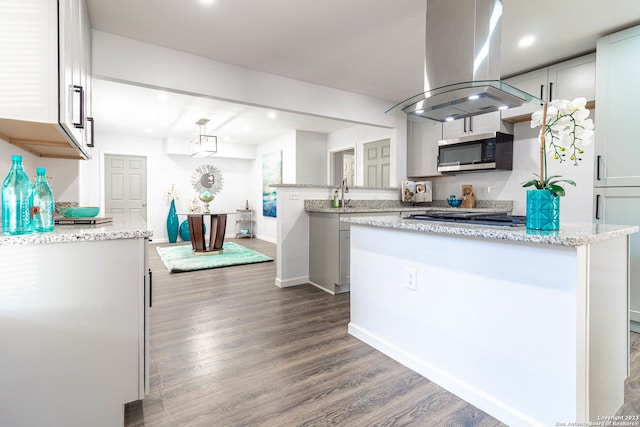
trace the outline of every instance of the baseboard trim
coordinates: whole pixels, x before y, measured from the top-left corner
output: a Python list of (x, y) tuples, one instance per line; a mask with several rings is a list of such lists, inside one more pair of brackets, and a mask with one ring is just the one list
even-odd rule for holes
[(542, 422), (525, 414), (502, 401), (467, 383), (406, 352), (394, 345), (350, 321), (348, 328), (348, 333), (433, 382), (467, 402), (473, 405), (507, 425), (545, 426)]
[(300, 285), (304, 284), (309, 283), (308, 278), (308, 276), (302, 276), (300, 277), (283, 280), (282, 281), (279, 277), (275, 279), (275, 284), (277, 287), (282, 288)]

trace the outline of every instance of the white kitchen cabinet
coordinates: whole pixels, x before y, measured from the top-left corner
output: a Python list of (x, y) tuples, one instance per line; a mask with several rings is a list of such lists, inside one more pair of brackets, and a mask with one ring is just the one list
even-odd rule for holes
[[(640, 187), (609, 187), (607, 188), (595, 188), (595, 222), (600, 223), (634, 225), (640, 226)], [(640, 233), (635, 233), (630, 236), (630, 318), (632, 322), (632, 329), (640, 333)]]
[(46, 157), (75, 158), (89, 158), (87, 146), (92, 133), (86, 124), (91, 110), (91, 29), (85, 0), (25, 0), (5, 5), (0, 16), (1, 36), (4, 42), (0, 44), (0, 61), (3, 65), (0, 69), (0, 134), (8, 141), (38, 155)]
[(133, 238), (98, 241), (89, 241), (7, 246), (0, 246), (0, 268), (2, 275), (0, 282), (0, 340), (2, 347), (0, 354), (0, 403), (1, 425), (12, 426), (123, 426), (124, 403), (144, 398), (148, 374), (145, 356), (148, 352), (148, 310), (150, 288), (147, 261), (147, 238)]
[[(578, 97), (584, 97), (589, 101), (595, 100), (595, 93), (596, 69), (595, 54), (586, 55), (506, 79), (504, 82), (534, 96), (548, 101), (555, 99), (574, 99)], [(527, 121), (532, 113), (541, 108), (537, 102), (530, 102), (520, 107), (509, 109), (502, 112), (502, 119), (515, 119), (521, 116), (526, 116)]]
[(640, 168), (637, 161), (640, 156), (640, 144), (638, 144), (637, 107), (636, 103), (640, 95), (640, 80), (629, 77), (640, 75), (640, 25), (600, 39), (597, 44), (597, 81), (596, 100), (598, 108), (595, 130), (595, 145), (596, 163), (595, 186), (640, 186)]
[(425, 177), (441, 175), (437, 170), (438, 146), (438, 141), (442, 139), (442, 125), (439, 123), (431, 123), (408, 120), (407, 123), (408, 140), (407, 147), (407, 176), (411, 178)]
[(502, 121), (500, 112), (493, 112), (442, 123), (442, 139), (449, 139), (472, 135), (477, 135), (495, 132), (497, 131), (505, 133), (513, 134), (513, 125)]
[(311, 283), (333, 294), (348, 292), (350, 281), (350, 228), (348, 223), (340, 222), (341, 214), (327, 213), (314, 213), (309, 214), (309, 279)]

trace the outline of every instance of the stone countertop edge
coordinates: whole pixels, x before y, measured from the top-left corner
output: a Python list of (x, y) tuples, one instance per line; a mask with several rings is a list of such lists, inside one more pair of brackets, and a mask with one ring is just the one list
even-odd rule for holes
[(306, 212), (311, 213), (321, 213), (344, 214), (364, 214), (368, 213), (401, 212), (415, 212), (444, 211), (459, 212), (463, 211), (484, 212), (493, 212), (498, 213), (511, 211), (504, 209), (482, 208), (465, 209), (434, 207), (417, 207), (411, 206), (409, 207), (389, 207), (379, 208), (357, 207), (335, 208), (313, 208), (305, 209)]
[(402, 202), (398, 200), (351, 200), (348, 206), (343, 208), (333, 208), (331, 200), (320, 199), (322, 200), (304, 200), (304, 206), (306, 213), (324, 213), (343, 214), (350, 213), (357, 214), (364, 213), (409, 212), (446, 211), (458, 212), (462, 211), (481, 212), (502, 212), (511, 213), (513, 208), (513, 201), (509, 200), (481, 200), (476, 202), (476, 207), (472, 208), (453, 208), (449, 206), (446, 200), (436, 200), (419, 204)]
[[(268, 186), (271, 188), (311, 188), (328, 189), (335, 190), (336, 188), (340, 189), (340, 186), (333, 185), (319, 184), (272, 184)], [(401, 189), (398, 187), (379, 187), (357, 186), (349, 186), (349, 189), (379, 190), (394, 190), (398, 191)]]
[(442, 234), (498, 240), (566, 246), (580, 246), (608, 240), (635, 233), (640, 230), (638, 226), (604, 224), (571, 224), (563, 225), (559, 231), (545, 231), (529, 230), (524, 227), (506, 227), (448, 223), (414, 220), (406, 220), (397, 215), (368, 217), (364, 216), (341, 217), (341, 221), (353, 224)]
[(0, 234), (0, 247), (26, 245), (31, 245), (88, 241), (99, 241), (125, 239), (147, 238), (153, 236), (153, 231), (148, 229), (146, 221), (136, 214), (129, 215), (113, 215), (113, 221), (107, 224), (91, 225), (56, 225), (54, 231), (45, 233), (38, 233), (10, 236)]

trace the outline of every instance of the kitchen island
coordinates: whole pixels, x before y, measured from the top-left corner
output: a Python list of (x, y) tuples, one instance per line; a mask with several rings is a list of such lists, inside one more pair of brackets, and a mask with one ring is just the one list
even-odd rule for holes
[(147, 260), (147, 242), (152, 233), (140, 216), (114, 216), (112, 224), (95, 226), (57, 226), (53, 232), (16, 236), (0, 236), (0, 340), (2, 347), (0, 355), (0, 411), (3, 425), (115, 426), (124, 424), (124, 403), (143, 398), (148, 385), (147, 352), (147, 310), (149, 299), (149, 282)]
[(628, 374), (628, 235), (637, 232), (639, 227), (589, 224), (568, 226), (557, 232), (528, 231), (523, 227), (499, 227), (406, 220), (398, 215), (368, 217), (353, 217), (342, 219), (351, 225), (351, 312), (350, 333), (500, 420), (511, 426), (597, 421), (599, 417), (614, 415), (623, 402), (624, 381)]

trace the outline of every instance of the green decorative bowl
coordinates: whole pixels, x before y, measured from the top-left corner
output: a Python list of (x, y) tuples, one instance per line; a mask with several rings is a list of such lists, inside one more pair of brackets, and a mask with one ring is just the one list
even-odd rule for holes
[(100, 207), (67, 207), (60, 209), (62, 215), (67, 218), (91, 218), (97, 216), (100, 210)]

